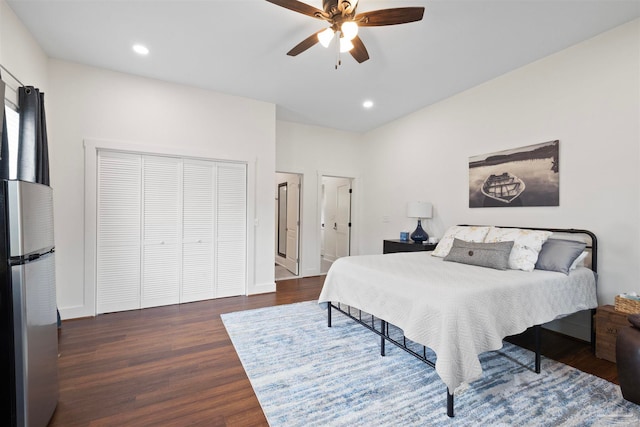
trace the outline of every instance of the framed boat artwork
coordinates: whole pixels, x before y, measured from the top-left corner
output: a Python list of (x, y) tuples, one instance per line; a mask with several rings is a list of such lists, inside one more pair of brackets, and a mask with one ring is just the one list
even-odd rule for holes
[(546, 142), (482, 155), (473, 156), (469, 158), (469, 207), (473, 208), (484, 207), (508, 207), (559, 206), (559, 140)]

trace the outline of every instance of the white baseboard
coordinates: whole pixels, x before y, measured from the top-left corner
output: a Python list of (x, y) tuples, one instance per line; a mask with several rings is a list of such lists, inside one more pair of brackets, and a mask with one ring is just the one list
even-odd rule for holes
[(263, 283), (259, 284), (255, 284), (252, 288), (248, 290), (248, 294), (246, 295), (253, 295), (267, 293), (275, 292), (276, 291), (276, 287), (275, 280), (271, 282)]
[(95, 313), (90, 311), (87, 307), (83, 306), (73, 306), (75, 307), (60, 308), (58, 309), (60, 314), (61, 319), (64, 320), (74, 319), (86, 317), (95, 317)]
[(314, 268), (309, 268), (300, 274), (301, 277), (309, 277), (316, 276), (320, 275), (320, 271), (318, 269)]

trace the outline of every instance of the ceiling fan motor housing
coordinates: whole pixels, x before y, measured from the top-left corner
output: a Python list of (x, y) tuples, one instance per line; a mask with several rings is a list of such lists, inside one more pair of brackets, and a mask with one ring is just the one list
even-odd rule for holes
[(331, 19), (337, 15), (353, 15), (355, 11), (358, 1), (356, 0), (323, 0), (323, 9), (329, 16)]

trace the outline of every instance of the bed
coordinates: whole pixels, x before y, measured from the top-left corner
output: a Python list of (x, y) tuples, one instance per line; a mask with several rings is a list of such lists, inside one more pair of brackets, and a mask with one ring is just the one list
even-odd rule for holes
[[(451, 261), (446, 257), (433, 256), (430, 252), (416, 252), (346, 257), (336, 260), (329, 271), (319, 298), (319, 303), (327, 303), (329, 327), (332, 310), (346, 314), (380, 336), (382, 356), (386, 341), (394, 344), (434, 367), (447, 389), (447, 414), (453, 418), (453, 392), (483, 375), (478, 356), (483, 352), (501, 349), (503, 338), (520, 333), (533, 326), (536, 333), (536, 350), (535, 371), (540, 373), (539, 329), (542, 324), (582, 310), (592, 310), (597, 306), (596, 283), (597, 241), (594, 234), (586, 230), (486, 227), (491, 230), (481, 238), (476, 237), (474, 251), (468, 249), (464, 240), (455, 238), (455, 243), (448, 253), (453, 254), (461, 244), (465, 256), (489, 246), (485, 240), (491, 233), (503, 235), (502, 241), (507, 241), (515, 230), (547, 233), (548, 247), (570, 235), (570, 241), (584, 241), (584, 256), (589, 253), (590, 260), (583, 266), (550, 271), (534, 268), (529, 272), (510, 267), (516, 247), (508, 251), (510, 268), (499, 269)], [(399, 340), (389, 334), (389, 324), (402, 330), (404, 336)], [(416, 351), (407, 346), (407, 339), (422, 346), (423, 351)], [(436, 361), (426, 358), (426, 347), (436, 353)], [(535, 256), (542, 262), (544, 250), (539, 246)], [(559, 256), (544, 257), (555, 263)], [(371, 315), (363, 322), (362, 312)], [(535, 245), (523, 246), (528, 250)]]

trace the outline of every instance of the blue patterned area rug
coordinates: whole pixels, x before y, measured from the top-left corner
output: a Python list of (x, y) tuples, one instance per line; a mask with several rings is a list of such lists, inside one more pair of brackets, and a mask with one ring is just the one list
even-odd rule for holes
[(541, 375), (532, 371), (534, 353), (506, 342), (502, 350), (482, 354), (483, 377), (455, 397), (455, 419), (446, 417), (446, 388), (433, 369), (392, 345), (387, 345), (387, 356), (381, 357), (379, 353), (379, 337), (339, 313), (334, 312), (332, 329), (327, 327), (326, 311), (314, 301), (225, 314), (222, 319), (271, 426), (418, 426), (441, 425), (468, 426), (637, 426), (640, 419), (640, 407), (623, 399), (617, 385), (543, 357)]

